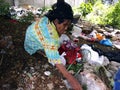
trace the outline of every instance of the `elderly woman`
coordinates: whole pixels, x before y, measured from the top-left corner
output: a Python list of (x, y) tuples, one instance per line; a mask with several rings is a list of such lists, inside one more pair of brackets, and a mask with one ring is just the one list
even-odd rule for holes
[(73, 18), (73, 12), (71, 6), (62, 0), (58, 0), (58, 2), (53, 5), (51, 10), (37, 21), (33, 23), (28, 28), (26, 32), (26, 35), (24, 45), (25, 50), (31, 55), (35, 53), (39, 50), (40, 50), (44, 51), (46, 56), (47, 56), (48, 60), (48, 62), (57, 67), (59, 71), (63, 74), (64, 78), (65, 76), (69, 82), (73, 88), (73, 89), (77, 90), (81, 90), (81, 87), (77, 80), (70, 74), (68, 73), (66, 69), (62, 63), (62, 60), (60, 59), (60, 55), (58, 51), (58, 49), (60, 46), (60, 42), (59, 38), (67, 29), (69, 25), (70, 25)]

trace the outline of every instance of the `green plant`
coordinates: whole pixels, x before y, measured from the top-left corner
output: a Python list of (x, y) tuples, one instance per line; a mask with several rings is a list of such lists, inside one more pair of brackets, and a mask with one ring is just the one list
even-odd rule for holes
[(9, 9), (10, 5), (6, 2), (4, 0), (0, 0), (0, 15), (5, 15), (9, 13)]
[(103, 25), (107, 23), (106, 19), (106, 15), (110, 12), (111, 9), (108, 9), (111, 7), (104, 5), (100, 0), (96, 2), (93, 7), (93, 11), (89, 14), (86, 16), (86, 20), (87, 20), (95, 24), (99, 24)]
[(17, 20), (20, 22), (30, 22), (34, 21), (34, 14), (31, 12), (27, 13), (29, 15), (25, 16), (27, 15), (22, 16), (20, 19)]
[(89, 0), (87, 1), (93, 5), (95, 4), (97, 0)]
[(117, 2), (116, 4), (112, 9), (110, 13), (106, 16), (107, 20), (105, 20), (109, 22), (107, 23), (113, 26), (113, 27), (118, 28), (120, 29), (120, 4), (120, 0), (119, 0), (118, 4)]
[(73, 70), (75, 73), (75, 75), (79, 73), (81, 69), (82, 71), (83, 67), (83, 64), (81, 63), (82, 64), (78, 63), (76, 64), (70, 64), (67, 69), (68, 71)]
[(119, 1), (119, 2), (114, 5), (104, 5), (101, 0), (99, 0), (94, 4), (93, 9), (93, 11), (89, 14), (87, 15), (85, 19), (95, 24), (105, 25), (104, 26), (106, 25), (110, 25), (114, 27), (115, 28), (116, 28), (120, 29), (120, 0)]
[(90, 13), (90, 11), (91, 13), (93, 9), (92, 8), (92, 4), (90, 3), (81, 3), (79, 8), (78, 8), (80, 12), (83, 17), (87, 17), (85, 16)]
[(115, 6), (110, 5), (110, 6), (107, 10), (108, 12), (105, 17), (104, 20), (104, 24), (107, 25), (112, 25), (113, 20), (114, 18), (113, 13)]

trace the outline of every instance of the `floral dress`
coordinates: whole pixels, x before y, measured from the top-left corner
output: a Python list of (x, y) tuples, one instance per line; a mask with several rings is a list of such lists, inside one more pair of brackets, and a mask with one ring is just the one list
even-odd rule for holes
[(45, 17), (43, 17), (39, 20), (31, 24), (27, 29), (24, 43), (24, 47), (27, 52), (31, 55), (35, 53), (36, 51), (40, 50), (44, 50), (45, 53), (47, 57), (49, 62), (53, 64), (57, 64), (55, 63), (59, 64), (61, 63), (60, 56), (58, 50), (58, 49), (60, 46), (59, 36), (55, 27), (53, 23), (49, 21), (49, 19), (48, 18), (44, 16)]

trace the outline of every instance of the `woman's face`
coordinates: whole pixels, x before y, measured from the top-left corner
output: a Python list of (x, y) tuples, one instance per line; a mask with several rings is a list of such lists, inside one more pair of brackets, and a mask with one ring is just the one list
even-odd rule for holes
[(56, 20), (54, 22), (55, 25), (59, 35), (63, 34), (63, 32), (64, 34), (71, 22), (71, 20), (64, 20), (64, 22), (60, 23), (59, 22), (56, 18)]

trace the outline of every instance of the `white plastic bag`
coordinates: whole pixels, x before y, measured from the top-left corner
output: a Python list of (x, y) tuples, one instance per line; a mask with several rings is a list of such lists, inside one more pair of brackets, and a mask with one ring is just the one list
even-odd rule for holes
[(64, 52), (63, 52), (60, 57), (61, 60), (63, 65), (66, 65), (66, 59), (63, 57), (67, 54)]
[(100, 58), (98, 53), (96, 51), (92, 50), (92, 48), (86, 44), (83, 44), (81, 47), (83, 57), (83, 61), (85, 59), (87, 61), (91, 64), (97, 64), (102, 65), (104, 62), (104, 58)]

